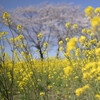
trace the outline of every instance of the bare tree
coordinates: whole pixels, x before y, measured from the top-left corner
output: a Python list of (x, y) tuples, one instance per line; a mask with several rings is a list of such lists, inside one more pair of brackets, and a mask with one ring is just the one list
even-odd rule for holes
[[(19, 24), (23, 26), (24, 30), (23, 32), (24, 34), (25, 39), (30, 43), (30, 48), (32, 47), (36, 47), (34, 48), (39, 49), (40, 57), (43, 58), (42, 50), (44, 42), (48, 42), (50, 46), (55, 46), (55, 44), (58, 48), (57, 50), (59, 51), (59, 41), (64, 41), (66, 37), (71, 37), (75, 35), (79, 35), (79, 30), (81, 33), (81, 29), (84, 28), (88, 27), (90, 23), (89, 22), (87, 18), (85, 16), (84, 11), (80, 10), (80, 8), (79, 6), (75, 6), (72, 4), (66, 5), (68, 4), (64, 4), (54, 5), (52, 4), (48, 5), (45, 4), (37, 6), (32, 6), (21, 8), (22, 7), (16, 8), (16, 9), (12, 11), (12, 17), (14, 22), (12, 26), (12, 28), (15, 32), (15, 33), (19, 34), (17, 30), (16, 31), (16, 26)], [(78, 31), (71, 29), (71, 31), (68, 30), (65, 26), (65, 25), (68, 21), (71, 25), (76, 24), (77, 24), (79, 28)], [(40, 33), (42, 33), (44, 37), (41, 41), (38, 41), (37, 35)]]

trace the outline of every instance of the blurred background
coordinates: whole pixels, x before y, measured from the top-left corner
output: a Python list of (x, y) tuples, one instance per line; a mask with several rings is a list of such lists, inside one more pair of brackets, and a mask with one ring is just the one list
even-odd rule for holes
[[(65, 50), (64, 50), (66, 53), (66, 43), (65, 38), (70, 38), (75, 36), (78, 37), (81, 35), (82, 35), (82, 29), (87, 28), (87, 29), (90, 28), (90, 22), (86, 16), (85, 15), (84, 9), (88, 7), (89, 6), (93, 6), (91, 7), (95, 8), (100, 6), (100, 0), (0, 0), (0, 32), (5, 31), (6, 31), (9, 33), (8, 38), (9, 40), (12, 36), (10, 33), (9, 28), (3, 22), (2, 16), (4, 12), (9, 12), (7, 13), (11, 14), (13, 24), (10, 27), (11, 29), (14, 33), (14, 37), (16, 37), (22, 33), (19, 33), (16, 27), (18, 26), (16, 25), (21, 25), (23, 28), (23, 35), (24, 37), (27, 42), (26, 44), (30, 47), (27, 47), (27, 50), (33, 52), (34, 57), (39, 57), (44, 55), (41, 55), (41, 52), (44, 52), (43, 44), (46, 43), (50, 44), (49, 45), (48, 52), (49, 50), (48, 56), (51, 56), (58, 55), (62, 56), (58, 49), (60, 49), (59, 42), (63, 40), (64, 44), (63, 46)], [(78, 30), (74, 30), (73, 27), (70, 31), (66, 28), (65, 24), (68, 23), (70, 23), (72, 27), (75, 23), (76, 24), (78, 25)], [(39, 40), (38, 42), (37, 36), (39, 33), (43, 34), (44, 38), (41, 39), (41, 43)], [(6, 45), (6, 51), (10, 53), (11, 51), (9, 48), (8, 44), (4, 44)], [(36, 49), (39, 52), (37, 53), (36, 54)], [(20, 48), (16, 48), (17, 50)]]

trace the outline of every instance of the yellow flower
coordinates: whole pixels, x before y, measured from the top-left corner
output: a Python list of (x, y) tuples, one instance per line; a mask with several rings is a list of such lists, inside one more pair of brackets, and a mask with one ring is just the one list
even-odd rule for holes
[(94, 36), (94, 33), (91, 33), (90, 36)]
[(87, 31), (87, 34), (90, 34), (91, 32), (91, 30), (89, 28)]
[(22, 26), (21, 25), (17, 25), (17, 30), (20, 30)]
[(88, 6), (85, 10), (86, 16), (91, 17), (92, 17), (93, 14), (94, 16), (94, 9), (90, 6)]
[(11, 15), (6, 12), (4, 12), (3, 15), (3, 17), (1, 18), (5, 19), (9, 17), (11, 17)]
[(95, 13), (100, 13), (100, 7), (99, 7), (95, 9)]
[(45, 48), (47, 48), (48, 44), (46, 41), (43, 46)]
[(96, 94), (96, 98), (100, 99), (100, 95)]
[(37, 36), (39, 39), (42, 38), (43, 38), (43, 34), (39, 33)]
[(75, 37), (71, 38), (67, 44), (67, 52), (70, 53), (70, 51), (76, 49), (76, 42), (79, 40)]
[(83, 92), (90, 88), (88, 84), (86, 85), (81, 88), (76, 89), (75, 94), (77, 95), (75, 96), (80, 96)]
[(44, 96), (46, 94), (44, 92), (40, 92), (40, 96)]
[(25, 53), (23, 52), (21, 52), (22, 57)]
[(42, 79), (37, 79), (38, 82), (42, 81), (40, 80)]
[(59, 41), (59, 45), (62, 45), (63, 43), (63, 41)]
[(67, 41), (70, 39), (68, 38), (64, 39)]
[(85, 42), (86, 38), (85, 36), (81, 36), (79, 39), (79, 42)]
[(96, 16), (92, 18), (91, 21), (91, 25), (92, 27), (91, 26), (92, 31), (99, 31), (100, 33), (100, 17)]
[(100, 40), (97, 44), (97, 47), (100, 47)]
[(96, 48), (95, 50), (95, 54), (98, 55), (100, 55), (100, 48)]
[(77, 24), (74, 24), (73, 27), (73, 29), (77, 29), (78, 28)]
[(71, 28), (71, 24), (70, 23), (66, 23), (65, 27), (66, 26), (69, 30)]
[(65, 49), (62, 47), (59, 48), (60, 52), (61, 51)]
[(82, 88), (78, 88), (75, 92), (76, 96), (81, 96), (79, 95), (83, 92)]
[(11, 38), (9, 39), (10, 43), (13, 43), (13, 38)]
[(49, 84), (48, 89), (52, 88), (51, 84), (50, 86)]
[(73, 68), (70, 67), (72, 66), (66, 66), (68, 67), (64, 68), (64, 71), (67, 76), (72, 75)]
[(11, 19), (11, 15), (6, 12), (4, 12), (3, 15), (2, 19), (3, 17), (3, 21), (5, 25), (9, 25), (9, 23), (12, 24)]
[(4, 31), (5, 32), (0, 33), (0, 37), (2, 38), (2, 36), (7, 36), (8, 32)]
[(10, 24), (7, 23), (3, 23), (8, 26)]
[(85, 29), (86, 28), (82, 29), (82, 33), (86, 33), (88, 31)]

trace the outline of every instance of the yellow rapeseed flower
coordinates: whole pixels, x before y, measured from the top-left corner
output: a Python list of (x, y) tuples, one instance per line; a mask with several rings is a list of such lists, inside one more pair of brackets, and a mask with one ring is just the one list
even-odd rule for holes
[(79, 39), (79, 42), (83, 42), (82, 43), (86, 41), (86, 37), (85, 36), (81, 36)]
[(46, 94), (44, 92), (40, 92), (40, 96), (44, 96)]
[(88, 6), (85, 10), (86, 16), (91, 17), (92, 17), (93, 14), (94, 16), (94, 9), (90, 6)]
[(100, 7), (99, 7), (95, 9), (95, 13), (100, 13)]
[(21, 25), (17, 25), (17, 30), (19, 30), (23, 27)]
[(87, 31), (84, 27), (84, 29), (82, 29), (82, 33), (87, 33)]
[(78, 96), (79, 96), (88, 89), (90, 88), (88, 83), (87, 85), (86, 85), (81, 88), (76, 89), (75, 93), (77, 97)]
[(91, 24), (92, 28), (91, 26), (92, 31), (95, 31), (93, 32), (98, 31), (100, 32), (100, 17), (98, 16), (96, 16), (91, 19)]
[(59, 45), (62, 45), (63, 43), (63, 41), (59, 41)]
[(100, 95), (98, 94), (97, 94), (94, 96), (100, 100)]
[(73, 26), (73, 30), (74, 28), (75, 30), (78, 28), (77, 24), (74, 24)]
[(95, 48), (95, 53), (96, 55), (100, 55), (100, 48)]
[(71, 28), (71, 24), (70, 23), (66, 23), (65, 27), (66, 26), (69, 30)]
[(68, 41), (69, 39), (70, 38), (65, 38), (65, 41)]
[(43, 34), (39, 33), (37, 36), (39, 39), (42, 38), (43, 38)]
[(70, 67), (72, 66), (66, 66), (68, 67), (64, 68), (64, 71), (67, 76), (73, 75), (72, 74), (73, 68)]

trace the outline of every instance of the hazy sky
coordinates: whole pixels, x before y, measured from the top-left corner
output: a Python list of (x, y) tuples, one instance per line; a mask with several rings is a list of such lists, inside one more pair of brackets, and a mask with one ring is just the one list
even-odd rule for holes
[(88, 6), (91, 6), (95, 8), (98, 7), (100, 7), (100, 0), (0, 0), (0, 5), (4, 7), (6, 9), (13, 9), (20, 6), (22, 7), (31, 5), (35, 5), (45, 2), (47, 2), (47, 4), (52, 3), (56, 4), (63, 3), (74, 3), (76, 5), (81, 5), (83, 9)]

